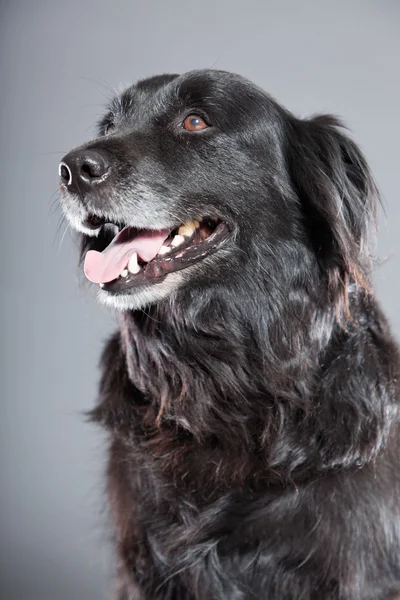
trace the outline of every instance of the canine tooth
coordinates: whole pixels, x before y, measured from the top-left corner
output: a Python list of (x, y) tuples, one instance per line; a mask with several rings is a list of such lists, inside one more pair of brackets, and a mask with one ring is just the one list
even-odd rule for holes
[(194, 231), (194, 229), (186, 224), (183, 224), (178, 230), (178, 234), (182, 236), (191, 237)]
[(164, 255), (171, 251), (171, 247), (170, 246), (166, 246), (162, 245), (158, 253), (160, 255)]
[(183, 243), (185, 240), (185, 238), (181, 235), (175, 235), (171, 243), (171, 246), (176, 247)]
[(178, 230), (178, 234), (186, 236), (191, 237), (196, 228), (198, 228), (200, 224), (198, 220), (194, 219), (194, 220), (186, 222), (183, 223)]
[(125, 278), (126, 276), (127, 278), (128, 272), (128, 271), (129, 270), (125, 269), (121, 272), (120, 276)]
[(128, 265), (128, 269), (131, 273), (136, 274), (140, 272), (141, 268), (138, 264), (137, 254), (135, 251), (130, 258)]
[(101, 288), (103, 288), (105, 284), (104, 283), (100, 283), (99, 286)]

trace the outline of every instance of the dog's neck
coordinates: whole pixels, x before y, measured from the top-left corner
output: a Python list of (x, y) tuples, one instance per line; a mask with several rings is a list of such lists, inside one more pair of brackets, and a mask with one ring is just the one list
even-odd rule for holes
[[(140, 311), (127, 312), (122, 315), (121, 330), (129, 375), (134, 385), (157, 405), (159, 419), (173, 420), (200, 439), (212, 432), (212, 421), (226, 418), (228, 427), (249, 429), (245, 423), (246, 419), (267, 419), (267, 413), (278, 400), (307, 411), (312, 394), (314, 378), (319, 368), (319, 358), (322, 350), (330, 340), (334, 326), (333, 315), (317, 314), (317, 309), (291, 298), (284, 304), (266, 296), (262, 302), (256, 301), (250, 314), (243, 309), (249, 306), (248, 299), (241, 299), (237, 291), (233, 295), (224, 290), (218, 294), (194, 293), (181, 296)], [(287, 330), (287, 325), (295, 317), (296, 323), (292, 330)]]
[[(385, 441), (385, 428), (375, 416), (383, 409), (379, 390), (367, 390), (360, 374), (359, 389), (349, 390), (341, 375), (343, 369), (334, 365), (344, 361), (350, 367), (365, 360), (369, 352), (364, 329), (356, 345), (350, 340), (358, 335), (359, 321), (350, 332), (338, 322), (334, 313), (319, 312), (315, 306), (305, 304), (303, 299), (296, 308), (296, 299), (273, 306), (274, 299), (266, 299), (269, 310), (257, 303), (252, 314), (243, 314), (240, 298), (235, 294), (236, 303), (227, 294), (204, 296), (189, 296), (173, 299), (142, 311), (126, 312), (121, 317), (121, 336), (129, 377), (152, 407), (153, 425), (157, 427), (177, 428), (200, 442), (218, 437), (219, 443), (241, 445), (244, 452), (256, 443), (263, 444), (270, 454), (270, 465), (279, 470), (292, 471), (300, 467), (305, 446), (310, 446), (316, 461), (321, 468), (362, 463), (371, 459)], [(324, 385), (327, 378), (338, 389), (335, 404), (325, 398)], [(291, 446), (298, 442), (298, 456), (287, 455), (285, 442), (290, 436)], [(316, 412), (319, 412), (318, 431), (311, 432)], [(335, 424), (339, 418), (347, 427), (336, 428)], [(279, 436), (273, 426), (280, 422)], [(284, 328), (294, 322), (293, 331)], [(221, 431), (225, 432), (225, 440), (221, 440)], [(364, 414), (361, 424), (359, 414)]]

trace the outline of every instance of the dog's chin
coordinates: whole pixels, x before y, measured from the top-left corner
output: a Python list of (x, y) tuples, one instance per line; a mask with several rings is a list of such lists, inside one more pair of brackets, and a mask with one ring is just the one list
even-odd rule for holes
[(177, 292), (184, 282), (185, 277), (182, 272), (168, 274), (163, 281), (159, 283), (146, 286), (142, 286), (126, 293), (114, 294), (100, 288), (97, 293), (97, 299), (101, 304), (119, 311), (123, 311), (143, 309), (147, 306), (158, 303), (170, 297)]

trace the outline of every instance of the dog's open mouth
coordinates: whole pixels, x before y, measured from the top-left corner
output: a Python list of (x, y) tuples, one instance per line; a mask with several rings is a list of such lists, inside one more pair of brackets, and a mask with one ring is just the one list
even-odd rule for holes
[[(89, 250), (86, 255), (84, 265), (85, 276), (91, 281), (98, 284), (107, 292), (121, 293), (135, 287), (159, 282), (170, 273), (186, 268), (202, 260), (216, 251), (225, 243), (229, 236), (229, 228), (223, 221), (210, 217), (205, 217), (201, 219), (186, 222), (173, 230), (146, 230), (129, 227), (122, 228), (114, 224), (106, 224), (110, 228), (114, 228), (114, 236), (106, 248), (101, 252), (94, 250)], [(102, 223), (96, 222), (97, 226)]]

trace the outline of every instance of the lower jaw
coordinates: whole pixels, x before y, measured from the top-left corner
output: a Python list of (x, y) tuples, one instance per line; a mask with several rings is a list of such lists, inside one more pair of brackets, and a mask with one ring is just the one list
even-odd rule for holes
[(168, 275), (182, 270), (199, 263), (219, 250), (228, 240), (231, 234), (229, 229), (225, 223), (220, 223), (216, 230), (206, 239), (183, 250), (178, 249), (169, 256), (165, 256), (157, 257), (145, 265), (145, 266), (139, 273), (135, 274), (128, 273), (127, 277), (122, 277), (101, 285), (102, 290), (111, 295), (127, 295), (132, 292), (138, 292), (142, 289), (164, 282)]
[[(153, 304), (157, 304), (168, 297), (180, 288), (181, 283), (178, 273), (176, 279), (172, 274), (158, 285), (139, 286), (128, 291), (117, 293), (109, 293), (99, 289), (97, 295), (97, 300), (102, 304), (110, 308), (120, 311), (140, 310)], [(170, 278), (176, 280), (170, 282)]]

